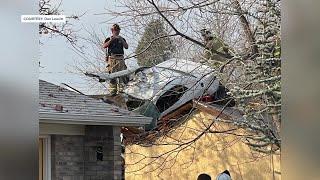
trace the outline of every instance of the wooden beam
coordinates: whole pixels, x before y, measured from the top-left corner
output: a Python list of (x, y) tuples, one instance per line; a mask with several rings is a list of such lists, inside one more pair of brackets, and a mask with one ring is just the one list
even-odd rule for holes
[(185, 115), (183, 114), (187, 111), (190, 111), (192, 108), (193, 107), (192, 102), (188, 102), (190, 103), (187, 103), (181, 106), (170, 113), (161, 118), (160, 121), (166, 121), (171, 119), (175, 119), (176, 118), (180, 116), (178, 115)]
[(219, 114), (219, 118), (226, 120), (230, 120), (238, 118), (242, 118), (242, 114), (240, 111), (233, 108), (228, 107), (224, 109), (222, 113), (221, 114), (221, 110), (224, 108), (218, 105), (213, 105), (207, 104), (197, 101), (193, 101), (193, 107), (194, 107), (201, 111), (209, 114), (215, 117), (217, 117)]

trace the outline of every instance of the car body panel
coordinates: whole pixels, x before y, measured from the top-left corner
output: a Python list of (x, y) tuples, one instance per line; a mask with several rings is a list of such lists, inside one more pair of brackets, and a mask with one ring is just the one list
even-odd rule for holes
[[(123, 76), (130, 76), (130, 80), (126, 85), (124, 92), (130, 96), (147, 102), (150, 107), (146, 105), (141, 105), (146, 107), (136, 109), (141, 113), (159, 119), (188, 102), (201, 97), (204, 95), (212, 95), (219, 89), (219, 82), (214, 73), (214, 69), (202, 64), (186, 60), (173, 58), (152, 67), (142, 67), (131, 70), (126, 70), (111, 74), (95, 74), (92, 76), (107, 80)], [(160, 113), (158, 108), (157, 113), (151, 113), (148, 111), (155, 111), (157, 107), (159, 108), (159, 102), (163, 100), (163, 95), (168, 94), (169, 91), (176, 87), (185, 89), (180, 95), (175, 94), (176, 98), (171, 106), (166, 108)], [(143, 110), (149, 112), (146, 114), (139, 111)], [(150, 106), (151, 102), (153, 106)]]

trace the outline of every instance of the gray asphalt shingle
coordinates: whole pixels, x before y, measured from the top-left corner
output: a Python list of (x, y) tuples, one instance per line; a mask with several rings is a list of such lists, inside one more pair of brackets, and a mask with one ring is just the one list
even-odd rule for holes
[(104, 102), (75, 92), (67, 89), (45, 81), (43, 80), (39, 80), (39, 108), (40, 122), (43, 121), (49, 122), (50, 121), (55, 121), (55, 123), (80, 123), (87, 124), (85, 123), (94, 124), (107, 124), (109, 123), (113, 125), (129, 125), (148, 124), (151, 120), (150, 118), (140, 115)]

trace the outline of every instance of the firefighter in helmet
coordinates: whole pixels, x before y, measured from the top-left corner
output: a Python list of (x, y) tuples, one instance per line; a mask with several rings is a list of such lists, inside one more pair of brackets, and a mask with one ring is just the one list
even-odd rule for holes
[(227, 59), (232, 57), (230, 48), (217, 36), (212, 34), (209, 30), (205, 29), (202, 29), (200, 32), (204, 40), (206, 50), (205, 53), (205, 58), (208, 60), (212, 60), (217, 61), (218, 64), (227, 60)]

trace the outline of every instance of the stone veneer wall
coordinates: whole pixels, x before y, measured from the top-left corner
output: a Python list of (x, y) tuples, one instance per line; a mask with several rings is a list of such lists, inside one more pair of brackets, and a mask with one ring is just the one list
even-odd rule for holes
[[(51, 158), (52, 180), (122, 180), (121, 169), (122, 167), (120, 153), (121, 155), (120, 127), (104, 126), (86, 126), (85, 132), (85, 136), (77, 135), (51, 135)], [(97, 146), (102, 146), (103, 157), (102, 161), (97, 160)]]
[(84, 168), (84, 161), (83, 140), (83, 136), (72, 136), (56, 135), (52, 135), (51, 138), (51, 170), (52, 180), (74, 180), (76, 179), (83, 180)]

